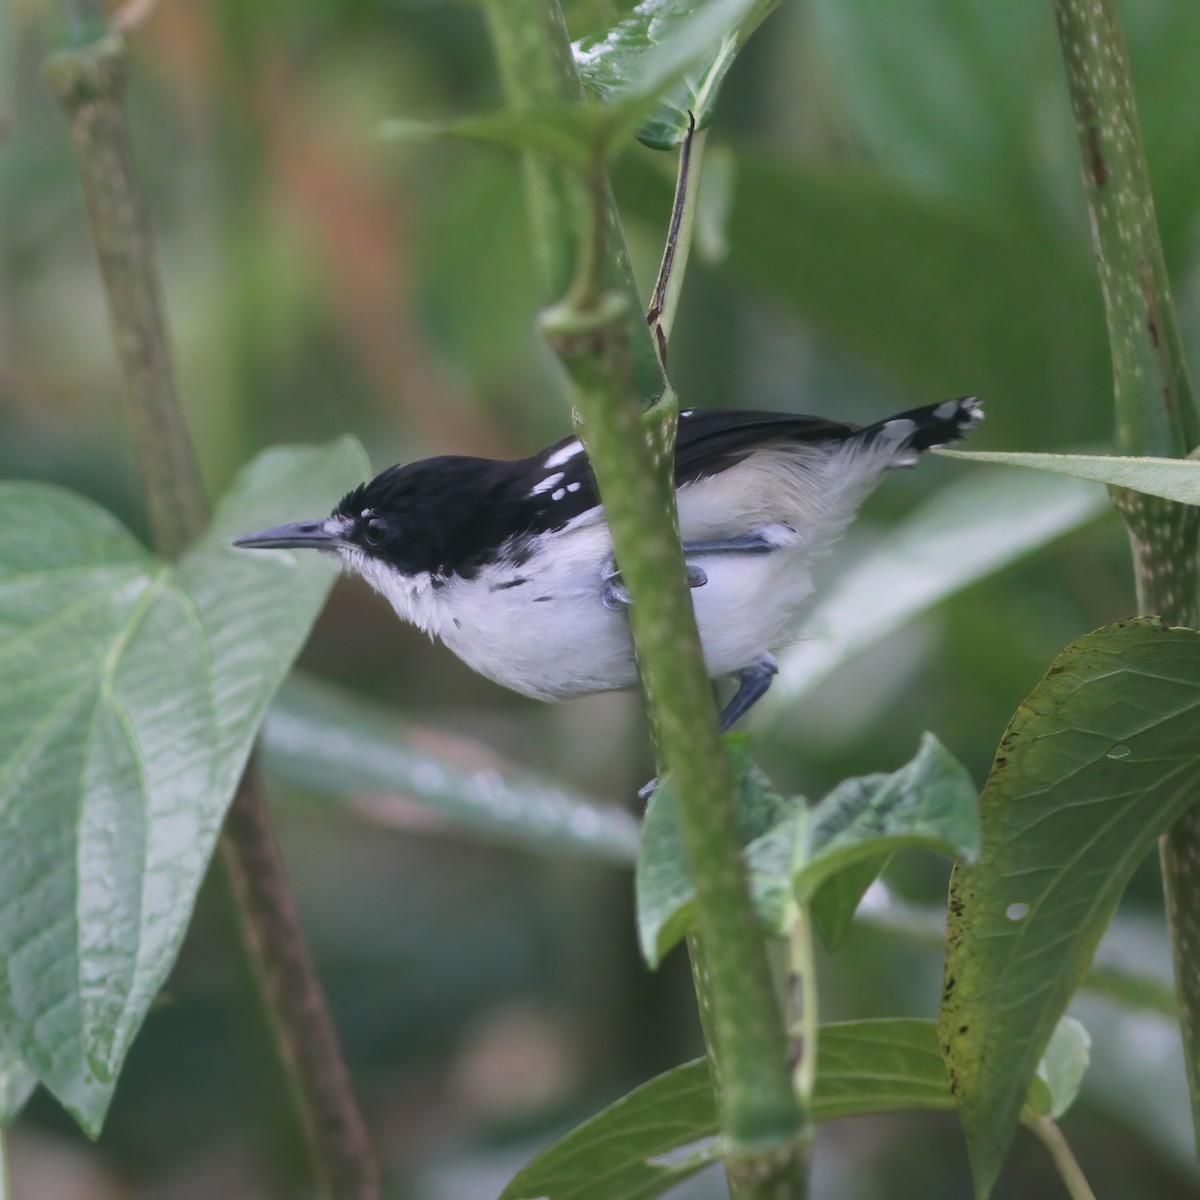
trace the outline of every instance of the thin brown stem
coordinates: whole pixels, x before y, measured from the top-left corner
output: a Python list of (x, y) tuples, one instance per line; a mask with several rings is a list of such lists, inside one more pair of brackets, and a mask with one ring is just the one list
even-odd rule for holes
[[(46, 66), (48, 75), (68, 117), (109, 308), (114, 340), (125, 378), (138, 458), (142, 469), (156, 548), (165, 559), (179, 556), (207, 523), (207, 506), (188, 431), (176, 390), (150, 226), (137, 178), (123, 103), (125, 68), (122, 40), (109, 34), (97, 42), (55, 55)], [(220, 855), (238, 900), (237, 911), (254, 973), (260, 979), (269, 1019), (315, 1161), (336, 1200), (375, 1200), (379, 1193), (376, 1168), (317, 977), (306, 951), (273, 835), (260, 776), (252, 762), (240, 781), (222, 837)], [(97, 5), (78, 0), (75, 15), (82, 22), (96, 18)]]
[(239, 926), (273, 1031), (277, 1049), (303, 1101), (300, 1108), (309, 1143), (332, 1196), (340, 1200), (376, 1200), (380, 1194), (378, 1173), (325, 998), (301, 933), (284, 866), (274, 835), (259, 770), (253, 762), (243, 779), (226, 818), (220, 853), (239, 916)]

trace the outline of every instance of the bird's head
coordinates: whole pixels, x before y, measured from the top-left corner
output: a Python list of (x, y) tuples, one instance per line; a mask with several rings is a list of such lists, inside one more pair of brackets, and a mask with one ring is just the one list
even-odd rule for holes
[(415, 465), (393, 467), (348, 493), (327, 517), (289, 523), (243, 535), (233, 542), (236, 547), (248, 549), (313, 549), (337, 554), (348, 568), (362, 572), (366, 566), (387, 566), (402, 574), (412, 574), (431, 569), (436, 555), (435, 536), (418, 472)]

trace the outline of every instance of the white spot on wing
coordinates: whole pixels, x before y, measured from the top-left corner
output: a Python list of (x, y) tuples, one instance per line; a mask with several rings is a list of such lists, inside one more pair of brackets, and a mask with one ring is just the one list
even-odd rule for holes
[(908, 418), (896, 418), (885, 422), (881, 427), (880, 434), (887, 441), (901, 442), (912, 435), (916, 430), (916, 423)]
[(572, 439), (547, 458), (544, 465), (548, 468), (555, 468), (563, 465), (581, 452), (583, 448), (581, 442), (577, 439)]
[(567, 493), (567, 489), (559, 487), (552, 494), (552, 500), (557, 501), (562, 500)]
[(556, 486), (564, 477), (564, 472), (556, 472), (546, 477), (531, 489), (530, 496), (538, 495), (550, 490)]

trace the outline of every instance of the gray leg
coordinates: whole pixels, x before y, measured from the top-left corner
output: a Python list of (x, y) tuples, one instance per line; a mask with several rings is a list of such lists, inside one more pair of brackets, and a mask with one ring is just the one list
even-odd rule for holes
[[(771, 655), (765, 655), (755, 663), (735, 674), (740, 684), (737, 691), (719, 717), (719, 732), (725, 733), (765, 694), (779, 669), (776, 661)], [(640, 802), (647, 804), (659, 783), (657, 776), (638, 790), (637, 797)]]
[[(601, 594), (602, 604), (612, 611), (622, 611), (630, 606), (631, 598), (621, 579), (620, 570), (616, 567), (615, 560), (610, 558), (602, 572), (601, 579), (604, 585)], [(689, 588), (697, 588), (705, 585), (708, 580), (707, 573), (699, 567), (686, 563), (686, 577)]]
[(778, 547), (758, 532), (753, 532), (729, 538), (702, 542), (683, 542), (683, 549), (686, 556), (697, 554), (724, 552), (758, 553), (768, 553)]
[(719, 728), (722, 733), (726, 732), (766, 693), (779, 669), (776, 661), (771, 655), (765, 655), (754, 664), (735, 673), (740, 686), (720, 715)]

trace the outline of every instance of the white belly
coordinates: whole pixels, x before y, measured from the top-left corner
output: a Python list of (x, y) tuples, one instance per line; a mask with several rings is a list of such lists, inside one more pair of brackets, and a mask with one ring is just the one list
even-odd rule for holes
[[(609, 609), (603, 602), (604, 572), (612, 551), (606, 527), (597, 524), (557, 543), (552, 561), (546, 554), (517, 567), (486, 567), (474, 580), (450, 582), (438, 596), (444, 614), (434, 632), (471, 668), (506, 687), (539, 699), (561, 699), (594, 692), (632, 688), (637, 684), (636, 662), (626, 611)], [(688, 557), (707, 574), (707, 583), (691, 592), (709, 674), (715, 678), (737, 671), (790, 640), (802, 602), (812, 589), (804, 554), (796, 547), (759, 554), (721, 553)]]

